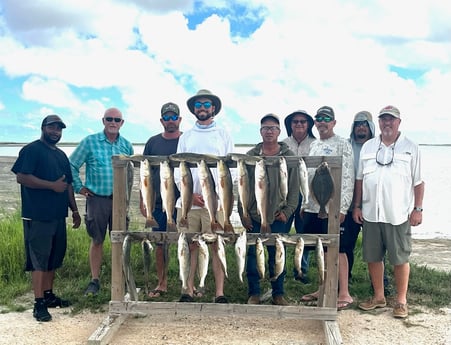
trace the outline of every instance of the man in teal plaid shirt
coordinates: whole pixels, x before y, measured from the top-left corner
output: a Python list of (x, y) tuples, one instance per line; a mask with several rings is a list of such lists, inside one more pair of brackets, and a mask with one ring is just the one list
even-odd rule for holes
[[(94, 296), (99, 292), (100, 286), (99, 279), (103, 253), (103, 243), (105, 239), (107, 226), (111, 232), (112, 218), (113, 178), (112, 155), (130, 155), (134, 154), (132, 144), (120, 135), (119, 131), (124, 122), (121, 112), (115, 108), (110, 108), (105, 111), (102, 121), (104, 125), (104, 131), (90, 135), (82, 140), (70, 157), (71, 168), (73, 176), (73, 185), (76, 192), (86, 197), (86, 207), (85, 222), (88, 233), (91, 239), (89, 258), (91, 273), (92, 277), (85, 292), (85, 296)], [(85, 164), (85, 182), (83, 183), (80, 177), (80, 168)]]

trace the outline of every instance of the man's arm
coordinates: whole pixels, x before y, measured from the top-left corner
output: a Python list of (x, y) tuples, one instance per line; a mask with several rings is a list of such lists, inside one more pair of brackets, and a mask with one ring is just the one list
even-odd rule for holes
[(36, 189), (49, 189), (54, 191), (58, 193), (62, 193), (68, 188), (68, 184), (65, 181), (65, 174), (55, 181), (50, 181), (39, 178), (31, 174), (17, 173), (16, 178), (17, 182), (29, 188)]
[(363, 223), (362, 208), (361, 210), (362, 204), (362, 194), (363, 180), (358, 180), (358, 178), (355, 182), (354, 189), (354, 198), (353, 196), (354, 204), (354, 209), (352, 210), (353, 218), (356, 223), (361, 224)]

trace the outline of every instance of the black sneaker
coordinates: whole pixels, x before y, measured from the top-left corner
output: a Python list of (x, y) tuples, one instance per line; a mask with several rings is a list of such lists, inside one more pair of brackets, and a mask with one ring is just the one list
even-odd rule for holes
[(95, 296), (98, 294), (100, 287), (100, 282), (99, 284), (98, 280), (91, 280), (89, 283), (84, 295), (87, 296)]
[(44, 300), (45, 305), (49, 308), (65, 308), (70, 306), (71, 304), (72, 303), (68, 300), (61, 299), (61, 298), (53, 294), (49, 296)]
[(47, 307), (44, 302), (40, 303), (36, 302), (34, 305), (33, 314), (34, 318), (38, 321), (43, 322), (47, 322), (52, 320), (52, 317), (50, 313), (48, 312)]
[(309, 284), (310, 282), (310, 280), (309, 279), (305, 273), (301, 274), (303, 275), (295, 275), (294, 279), (297, 281), (299, 281), (304, 284)]

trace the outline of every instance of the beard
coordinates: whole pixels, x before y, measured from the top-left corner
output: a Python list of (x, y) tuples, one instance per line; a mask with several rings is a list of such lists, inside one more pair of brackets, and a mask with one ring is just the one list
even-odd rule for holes
[(55, 145), (56, 144), (60, 141), (61, 137), (60, 135), (50, 135), (46, 133), (43, 133), (43, 135), (44, 141), (51, 145)]
[(210, 113), (206, 113), (208, 114), (203, 115), (205, 114), (199, 115), (201, 114), (195, 114), (196, 118), (200, 121), (205, 121), (214, 116)]

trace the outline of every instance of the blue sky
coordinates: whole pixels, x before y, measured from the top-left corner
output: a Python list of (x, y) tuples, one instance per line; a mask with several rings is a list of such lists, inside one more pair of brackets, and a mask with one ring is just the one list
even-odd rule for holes
[[(186, 108), (186, 100), (199, 89), (208, 88), (222, 99), (223, 108), (217, 117), (218, 123), (230, 131), (236, 143), (255, 143), (259, 141), (259, 119), (270, 111), (283, 118), (294, 110), (304, 109), (313, 114), (323, 105), (333, 106), (336, 113), (338, 134), (348, 137), (353, 115), (362, 110), (368, 110), (375, 116), (384, 105), (393, 104), (401, 110), (402, 121), (401, 130), (419, 143), (451, 143), (450, 112), (447, 100), (451, 83), (451, 8), (442, 0), (355, 1), (251, 0), (228, 1), (150, 0), (58, 0), (58, 7), (53, 0), (1, 0), (0, 6), (0, 141), (27, 142), (39, 137), (41, 119), (49, 113), (58, 113), (69, 126), (63, 133), (63, 141), (78, 141), (85, 136), (102, 129), (101, 118), (105, 109), (114, 105), (122, 110), (126, 121), (121, 133), (135, 143), (144, 142), (162, 129), (158, 121), (162, 104), (170, 100), (180, 105), (183, 118), (182, 131), (191, 128), (194, 118)], [(281, 140), (287, 135), (282, 130)]]

